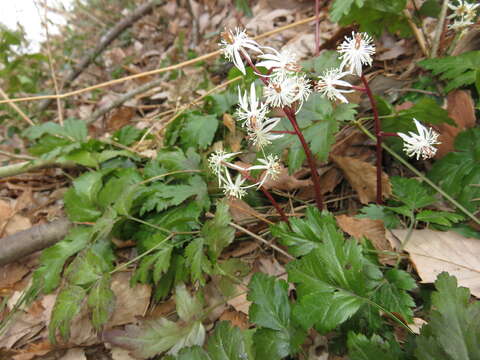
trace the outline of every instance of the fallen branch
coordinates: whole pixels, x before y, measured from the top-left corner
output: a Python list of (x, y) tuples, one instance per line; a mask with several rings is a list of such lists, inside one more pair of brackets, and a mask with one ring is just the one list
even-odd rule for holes
[(28, 161), (5, 166), (0, 168), (0, 178), (5, 177), (18, 175), (27, 172), (40, 169), (51, 167), (56, 167), (71, 168), (76, 166), (75, 163), (68, 161), (60, 162), (54, 159), (45, 160), (43, 159), (36, 159), (38, 160)]
[[(153, 8), (163, 2), (162, 0), (151, 0), (141, 5), (129, 15), (120, 21), (109, 31), (102, 37), (96, 47), (81, 59), (77, 66), (74, 67), (67, 75), (63, 81), (63, 87), (69, 86), (95, 59), (101, 53), (125, 30), (138, 20), (153, 10)], [(53, 98), (50, 98), (45, 100), (40, 104), (39, 109), (41, 111), (45, 110), (50, 104)], [(57, 94), (57, 99), (61, 98)]]
[(0, 239), (0, 266), (14, 261), (50, 246), (64, 238), (72, 224), (67, 218), (61, 218), (50, 223), (34, 226), (27, 230), (21, 231), (7, 237)]

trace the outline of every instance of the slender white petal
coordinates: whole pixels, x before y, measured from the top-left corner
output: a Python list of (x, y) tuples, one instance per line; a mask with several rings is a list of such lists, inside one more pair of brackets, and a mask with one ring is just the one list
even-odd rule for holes
[(265, 117), (268, 110), (268, 106), (257, 99), (255, 87), (254, 83), (251, 83), (250, 94), (246, 92), (242, 95), (239, 88), (239, 107), (236, 112), (236, 116), (239, 120), (243, 122), (242, 126), (246, 126), (250, 123), (254, 123), (258, 121), (262, 121)]
[(411, 157), (415, 156), (417, 160), (421, 158), (425, 160), (434, 156), (437, 150), (434, 146), (441, 143), (437, 140), (439, 135), (439, 134), (434, 131), (430, 128), (428, 129), (415, 119), (413, 119), (417, 129), (418, 135), (410, 131), (408, 135), (403, 133), (398, 133), (398, 136), (401, 137), (404, 142), (404, 146), (403, 150), (406, 152), (407, 156)]
[(242, 55), (250, 60), (250, 57), (247, 51), (247, 49), (257, 53), (262, 53), (260, 46), (257, 42), (250, 38), (248, 36), (245, 31), (237, 28), (233, 31), (229, 30), (222, 33), (222, 39), (219, 45), (220, 45), (222, 52), (227, 60), (232, 61), (237, 68), (245, 75), (246, 74), (245, 67), (243, 62)]
[(217, 175), (219, 182), (219, 186), (223, 179), (224, 170), (226, 169), (226, 163), (228, 163), (230, 159), (236, 156), (242, 152), (228, 153), (222, 150), (218, 150), (210, 155), (208, 160), (209, 166), (213, 173)]
[(340, 68), (348, 67), (350, 72), (359, 76), (362, 76), (362, 69), (363, 65), (371, 66), (373, 61), (371, 56), (375, 53), (375, 45), (373, 44), (373, 40), (367, 33), (358, 33), (352, 32), (352, 38), (345, 37), (345, 41), (339, 45), (338, 49), (337, 49), (340, 54), (342, 61)]
[(454, 5), (449, 2), (448, 7), (454, 12), (447, 18), (457, 18), (462, 19), (465, 21), (471, 21), (475, 20), (477, 8), (480, 8), (480, 3), (472, 4), (464, 0), (457, 0), (458, 5)]
[(309, 82), (305, 76), (290, 76), (292, 77), (278, 78), (272, 78), (267, 87), (264, 88), (265, 102), (273, 107), (291, 106), (294, 102), (299, 101), (300, 105), (299, 108), (308, 98), (311, 92), (311, 87)]
[(341, 93), (349, 93), (354, 91), (349, 83), (340, 79), (350, 72), (343, 72), (338, 68), (333, 68), (328, 70), (327, 70), (320, 76), (318, 81), (315, 86), (315, 90), (321, 94), (322, 96), (326, 96), (329, 100), (333, 100), (337, 99), (345, 103), (348, 103), (348, 100)]
[(287, 49), (284, 49), (279, 52), (277, 50), (270, 47), (264, 47), (264, 49), (268, 49), (274, 53), (270, 53), (259, 55), (259, 58), (263, 60), (259, 62), (255, 66), (261, 66), (273, 71), (270, 76), (273, 77), (284, 78), (285, 76), (292, 75), (301, 70), (301, 68), (297, 61), (298, 57), (294, 53)]
[(270, 133), (281, 120), (280, 118), (268, 118), (254, 124), (250, 123), (247, 127), (247, 133), (248, 137), (254, 146), (255, 146), (259, 149), (262, 149), (266, 146), (272, 143), (273, 140), (280, 138), (284, 135), (282, 134), (276, 134)]
[(222, 182), (222, 186), (224, 194), (228, 196), (234, 197), (240, 199), (246, 194), (247, 189), (258, 185), (257, 183), (252, 185), (244, 186), (243, 185), (247, 178), (243, 178), (239, 173), (236, 178), (234, 182), (232, 179), (230, 174), (227, 170)]
[(248, 168), (249, 171), (254, 170), (264, 170), (264, 173), (262, 175), (261, 180), (258, 184), (258, 188), (259, 187), (263, 186), (264, 182), (270, 179), (276, 179), (281, 171), (281, 168), (278, 157), (270, 154), (264, 159), (257, 159), (262, 164), (252, 166)]

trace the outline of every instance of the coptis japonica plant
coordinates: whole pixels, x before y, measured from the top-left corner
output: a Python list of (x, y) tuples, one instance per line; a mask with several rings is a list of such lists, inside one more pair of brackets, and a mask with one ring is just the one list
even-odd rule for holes
[[(283, 137), (283, 133), (296, 134), (301, 143), (310, 169), (315, 191), (315, 200), (318, 208), (323, 209), (323, 203), (320, 180), (313, 155), (298, 125), (296, 115), (313, 90), (333, 101), (339, 100), (344, 103), (349, 103), (344, 94), (358, 90), (366, 93), (371, 105), (375, 121), (377, 182), (377, 203), (382, 204), (382, 137), (387, 136), (398, 136), (402, 138), (407, 156), (425, 159), (433, 157), (436, 152), (434, 145), (438, 144), (438, 134), (431, 129), (427, 129), (413, 118), (419, 134), (387, 133), (382, 132), (376, 103), (362, 67), (372, 65), (375, 46), (369, 34), (352, 32), (338, 47), (339, 57), (342, 61), (339, 67), (327, 70), (314, 81), (310, 80), (297, 61), (298, 57), (286, 48), (280, 51), (273, 48), (259, 45), (256, 41), (248, 37), (245, 31), (237, 28), (233, 31), (228, 30), (223, 33), (220, 45), (225, 58), (231, 61), (245, 75), (245, 63), (250, 66), (263, 84), (263, 101), (257, 95), (255, 84), (251, 84), (250, 91), (243, 93), (238, 89), (239, 106), (236, 113), (237, 118), (245, 129), (249, 140), (264, 156), (257, 161), (262, 165), (242, 167), (230, 162), (241, 152), (231, 153), (218, 151), (210, 156), (210, 167), (217, 177), (225, 195), (240, 198), (245, 195), (247, 189), (257, 186), (270, 200), (285, 221), (286, 216), (271, 195), (263, 187), (264, 182), (270, 178), (275, 179), (280, 169), (279, 158), (270, 154), (265, 154), (265, 147), (277, 139)], [(268, 117), (269, 112), (275, 108), (280, 108), (291, 123), (294, 131), (274, 131), (275, 127), (282, 120), (278, 117)], [(348, 75), (355, 75), (361, 78), (364, 87), (355, 86), (342, 79)], [(262, 177), (258, 180), (250, 176), (250, 170), (264, 170)], [(256, 55), (259, 60), (255, 65), (249, 51)], [(261, 74), (259, 67), (267, 68), (267, 74)], [(233, 181), (231, 170), (239, 172)], [(468, 8), (469, 14), (466, 18), (471, 19), (472, 9)], [(252, 184), (246, 185), (247, 180)]]

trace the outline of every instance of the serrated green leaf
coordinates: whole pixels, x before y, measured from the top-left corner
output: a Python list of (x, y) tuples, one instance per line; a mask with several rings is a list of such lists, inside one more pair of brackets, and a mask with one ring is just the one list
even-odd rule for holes
[(423, 210), (416, 215), (416, 221), (422, 221), (442, 225), (450, 227), (455, 223), (464, 220), (463, 216), (459, 214), (449, 212), (429, 210)]
[[(408, 109), (399, 111), (398, 113), (398, 117), (395, 118), (396, 121), (401, 121), (404, 119), (410, 122), (414, 118), (423, 123), (428, 123), (437, 125), (442, 123), (446, 123), (453, 126), (456, 126), (455, 122), (449, 117), (447, 110), (443, 109), (435, 100), (430, 97), (423, 97), (415, 103), (415, 105)], [(398, 131), (404, 132), (408, 129), (399, 129)], [(412, 126), (409, 130), (413, 130), (415, 128)]]
[(381, 220), (384, 222), (384, 226), (388, 229), (392, 229), (398, 227), (400, 223), (397, 217), (386, 209), (385, 207), (378, 205), (374, 204), (370, 204), (360, 209), (360, 214), (356, 215), (356, 218), (366, 218), (374, 220)]
[(418, 209), (432, 204), (436, 202), (436, 198), (432, 194), (429, 188), (428, 188), (423, 184), (416, 180), (411, 178), (406, 178), (395, 176), (390, 178), (393, 188), (393, 192), (397, 199), (403, 203), (411, 210)]
[(402, 359), (401, 353), (395, 350), (391, 343), (384, 340), (378, 335), (374, 334), (370, 339), (362, 334), (356, 334), (352, 332), (349, 332), (347, 342), (349, 359), (354, 360), (371, 360), (375, 359), (390, 360), (398, 360)]
[(87, 245), (90, 235), (90, 227), (73, 227), (63, 240), (43, 251), (40, 260), (40, 265), (35, 271), (33, 277), (34, 286), (42, 288), (44, 293), (49, 293), (57, 287), (60, 281), (60, 275), (64, 265), (68, 258), (80, 251)]
[(325, 71), (332, 68), (337, 68), (341, 65), (341, 61), (338, 56), (338, 52), (331, 50), (325, 50), (318, 56), (306, 61), (302, 61), (301, 64), (305, 69), (306, 71), (315, 73), (316, 75), (320, 75)]
[(111, 279), (109, 275), (105, 275), (90, 289), (87, 301), (88, 306), (91, 312), (92, 323), (96, 330), (100, 331), (102, 326), (107, 322), (111, 315), (114, 309), (115, 303), (115, 295), (110, 287), (110, 283)]
[(431, 313), (429, 322), (421, 328), (421, 333), (416, 339), (417, 347), (415, 351), (416, 357), (420, 360), (432, 360), (436, 359), (455, 360), (471, 360), (480, 358), (480, 302), (476, 301), (470, 304), (470, 293), (468, 289), (463, 287), (457, 287), (457, 282), (456, 278), (444, 272), (438, 276), (435, 285), (437, 290), (432, 295), (432, 304), (435, 308)]
[(230, 111), (234, 105), (238, 104), (238, 95), (233, 91), (226, 91), (218, 94), (213, 94), (206, 97), (205, 101), (206, 100), (209, 104), (213, 113), (220, 116)]
[(159, 282), (163, 274), (167, 272), (169, 267), (172, 254), (173, 247), (169, 246), (165, 246), (165, 247), (159, 250), (152, 256), (154, 260), (153, 261), (153, 280), (156, 285)]
[(95, 167), (99, 164), (95, 157), (93, 153), (86, 150), (80, 149), (71, 152), (63, 156), (63, 159), (88, 167)]
[(49, 339), (52, 344), (56, 344), (56, 331), (58, 328), (63, 339), (68, 340), (70, 333), (70, 324), (74, 316), (80, 311), (82, 303), (86, 295), (86, 291), (82, 287), (76, 286), (68, 286), (60, 291), (56, 299), (55, 305), (53, 309), (49, 325)]
[[(191, 347), (185, 348), (180, 351), (175, 359), (178, 360), (211, 360), (210, 356), (201, 347), (197, 346), (193, 346)], [(173, 359), (170, 357), (164, 357), (163, 360), (168, 360)]]
[(307, 208), (305, 219), (294, 218), (290, 219), (291, 231), (287, 224), (280, 222), (270, 227), (273, 236), (278, 237), (283, 245), (287, 246), (290, 253), (297, 257), (308, 254), (320, 244), (323, 236), (334, 237), (342, 237), (341, 233), (336, 228), (336, 223), (334, 217), (330, 214), (325, 212), (321, 213), (311, 208)]
[(86, 198), (89, 202), (93, 204), (96, 202), (97, 196), (99, 191), (103, 185), (102, 181), (103, 175), (101, 172), (87, 172), (82, 175), (74, 180), (73, 185), (76, 193), (81, 197)]
[(330, 13), (331, 20), (334, 22), (338, 22), (342, 17), (344, 15), (348, 14), (351, 8), (354, 3), (359, 7), (363, 7), (364, 0), (335, 0), (331, 8)]
[(335, 135), (339, 129), (339, 125), (338, 120), (332, 117), (328, 117), (321, 121), (317, 122), (314, 124), (303, 130), (304, 135), (306, 140), (309, 142), (312, 153), (321, 161), (326, 161), (328, 157), (331, 147), (335, 141)]
[(426, 69), (431, 70), (434, 75), (440, 75), (440, 79), (448, 82), (448, 84), (445, 88), (445, 91), (448, 92), (454, 89), (475, 83), (476, 77), (476, 72), (480, 67), (480, 51), (471, 51), (462, 54), (448, 57), (423, 60), (418, 63), (420, 66)]
[[(166, 172), (178, 172), (184, 170), (200, 170), (200, 157), (193, 148), (189, 148), (185, 154), (182, 150), (178, 149), (168, 150), (170, 149), (162, 149), (158, 151), (156, 161), (160, 167), (166, 170)], [(192, 174), (187, 172), (188, 173), (181, 173), (173, 175), (174, 177), (182, 179), (186, 179), (190, 178)]]
[(77, 141), (81, 142), (86, 140), (87, 138), (88, 133), (87, 129), (86, 124), (84, 121), (71, 118), (65, 120), (64, 125), (64, 134), (75, 141)]
[(298, 124), (301, 129), (305, 128), (311, 125), (315, 122), (319, 120), (323, 120), (330, 116), (333, 112), (333, 107), (330, 101), (324, 97), (317, 93), (313, 93), (309, 98), (303, 105), (301, 109), (296, 116)]
[(137, 160), (141, 159), (134, 153), (127, 150), (105, 150), (96, 155), (96, 159), (98, 163), (102, 163), (115, 158), (120, 157), (124, 157), (129, 158), (133, 160)]
[(183, 321), (188, 322), (199, 317), (201, 314), (203, 304), (198, 296), (191, 296), (184, 284), (180, 284), (176, 286), (175, 291), (176, 308), (178, 315)]
[(225, 201), (218, 201), (215, 216), (213, 219), (206, 221), (201, 231), (201, 236), (205, 239), (205, 243), (208, 247), (209, 254), (212, 259), (216, 261), (216, 260), (224, 248), (230, 244), (234, 239), (234, 229), (229, 224), (231, 220), (228, 203)]
[[(130, 186), (134, 186), (142, 181), (143, 179), (139, 172), (135, 169), (130, 168), (126, 169), (119, 169), (115, 171), (114, 176), (110, 177), (98, 194), (96, 202), (104, 208), (109, 206), (123, 197), (125, 192), (128, 192)], [(140, 185), (137, 189), (137, 191), (141, 191)]]
[(86, 198), (78, 195), (74, 188), (70, 188), (64, 195), (64, 199), (66, 211), (69, 219), (73, 221), (84, 222), (89, 222), (94, 221), (101, 216), (101, 211), (93, 204)]
[(190, 266), (191, 277), (192, 281), (199, 281), (201, 285), (205, 285), (205, 281), (203, 273), (211, 273), (211, 265), (208, 259), (204, 253), (204, 244), (205, 242), (203, 238), (197, 238), (188, 245), (185, 250), (185, 255), (186, 259)]
[(213, 334), (209, 339), (207, 345), (208, 355), (211, 360), (248, 360), (249, 358), (246, 345), (241, 331), (239, 328), (231, 326), (229, 322), (225, 321), (221, 321), (217, 325)]
[(455, 141), (455, 152), (451, 152), (441, 159), (435, 162), (428, 175), (430, 179), (443, 188), (443, 190), (458, 201), (468, 210), (475, 213), (480, 203), (480, 187), (476, 185), (480, 183), (480, 148), (478, 145), (480, 142), (480, 128), (475, 128), (463, 132), (458, 135)]
[(128, 146), (132, 145), (135, 141), (139, 140), (142, 135), (143, 131), (131, 125), (128, 125), (123, 127), (119, 130), (114, 133), (114, 139), (118, 142), (123, 145)]
[(195, 114), (193, 113), (188, 115), (185, 121), (184, 126), (181, 132), (181, 143), (187, 148), (192, 147), (200, 149), (206, 149), (212, 142), (218, 127), (218, 120), (216, 115), (211, 115)]

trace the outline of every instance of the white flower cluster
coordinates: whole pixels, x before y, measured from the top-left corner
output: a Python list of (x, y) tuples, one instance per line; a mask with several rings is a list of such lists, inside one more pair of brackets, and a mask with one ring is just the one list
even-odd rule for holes
[(326, 71), (320, 76), (314, 90), (327, 97), (332, 101), (337, 99), (344, 103), (348, 103), (348, 100), (341, 94), (352, 92), (352, 85), (341, 79), (348, 74), (353, 74), (358, 76), (362, 76), (362, 69), (364, 65), (372, 66), (372, 55), (375, 54), (375, 46), (371, 37), (365, 33), (358, 33), (352, 32), (352, 37), (345, 37), (345, 41), (339, 45), (338, 50), (342, 61), (339, 68), (333, 68)]
[(472, 4), (464, 0), (457, 0), (457, 5), (448, 4), (448, 7), (454, 12), (447, 18), (451, 19), (455, 19), (453, 23), (449, 25), (449, 28), (455, 30), (462, 30), (469, 26), (473, 25), (476, 14), (477, 8), (480, 7), (480, 4)]
[[(223, 149), (212, 154), (209, 159), (209, 166), (212, 171), (218, 177), (219, 185), (223, 190), (225, 195), (241, 199), (246, 194), (246, 190), (255, 186), (259, 187), (263, 186), (264, 182), (269, 179), (275, 179), (278, 175), (281, 169), (279, 162), (278, 157), (270, 155), (263, 159), (258, 160), (260, 164), (248, 167), (241, 167), (231, 162), (229, 162), (241, 152), (226, 153)], [(260, 181), (249, 185), (244, 185), (249, 178), (246, 174), (253, 170), (265, 170)], [(233, 181), (230, 171), (234, 170), (239, 172)]]
[(409, 131), (409, 135), (402, 133), (398, 133), (398, 136), (400, 136), (404, 142), (404, 150), (409, 157), (415, 156), (418, 161), (420, 158), (425, 159), (431, 158), (436, 154), (437, 150), (434, 146), (441, 143), (437, 140), (439, 135), (433, 129), (424, 127), (420, 122), (415, 119), (413, 119), (417, 129), (418, 134)]

